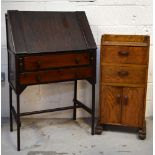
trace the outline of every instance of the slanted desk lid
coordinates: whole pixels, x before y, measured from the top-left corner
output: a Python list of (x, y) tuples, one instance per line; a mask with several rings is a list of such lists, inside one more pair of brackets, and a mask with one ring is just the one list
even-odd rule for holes
[(85, 12), (54, 12), (22, 11), (8, 11), (8, 19), (10, 22), (13, 40), (14, 44), (14, 48), (16, 53), (33, 53), (48, 52), (71, 51), (83, 50), (92, 49), (96, 49), (96, 45), (89, 25), (86, 17)]

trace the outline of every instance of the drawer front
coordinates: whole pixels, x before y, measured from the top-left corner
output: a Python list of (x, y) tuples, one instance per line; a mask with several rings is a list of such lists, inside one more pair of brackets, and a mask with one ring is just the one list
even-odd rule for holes
[(37, 56), (27, 56), (22, 59), (22, 61), (20, 61), (21, 71), (32, 71), (46, 69), (61, 67), (74, 66), (86, 65), (90, 64), (91, 58), (90, 59), (90, 54), (86, 52), (82, 53), (78, 53), (62, 54), (55, 54), (53, 55), (49, 54)]
[(112, 63), (129, 64), (143, 64), (143, 65), (147, 64), (148, 60), (148, 47), (138, 47), (122, 46), (102, 46), (101, 55), (101, 61), (105, 63)]
[(101, 70), (101, 79), (103, 83), (114, 83), (131, 84), (145, 84), (146, 82), (146, 73), (147, 71), (145, 67), (135, 67), (119, 66), (107, 65), (103, 65)]
[(46, 71), (31, 72), (23, 73), (20, 74), (20, 79), (19, 83), (23, 85), (35, 84), (46, 83), (60, 81), (72, 80), (77, 79), (82, 79), (91, 78), (93, 76), (93, 72), (92, 67), (79, 67), (75, 68), (61, 69), (57, 69)]

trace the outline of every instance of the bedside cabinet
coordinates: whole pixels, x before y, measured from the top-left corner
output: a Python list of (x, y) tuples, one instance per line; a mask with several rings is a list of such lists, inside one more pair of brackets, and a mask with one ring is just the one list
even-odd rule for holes
[(114, 125), (128, 127), (133, 127), (138, 129), (139, 137), (141, 139), (146, 139), (145, 109), (146, 101), (147, 77), (148, 70), (149, 48), (149, 36), (131, 35), (102, 35), (101, 46), (100, 71), (100, 115), (98, 124), (96, 127), (96, 133), (99, 134), (102, 132), (104, 125)]

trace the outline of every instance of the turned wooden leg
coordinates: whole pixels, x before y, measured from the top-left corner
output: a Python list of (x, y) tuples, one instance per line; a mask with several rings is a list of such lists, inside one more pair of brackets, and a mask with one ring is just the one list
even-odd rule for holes
[(143, 126), (144, 127), (139, 129), (138, 134), (139, 139), (143, 140), (146, 139), (146, 121), (145, 121)]

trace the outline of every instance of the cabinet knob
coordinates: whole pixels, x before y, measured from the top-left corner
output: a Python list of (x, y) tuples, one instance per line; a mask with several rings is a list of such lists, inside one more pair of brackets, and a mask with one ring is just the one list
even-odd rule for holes
[(129, 54), (129, 52), (127, 51), (120, 51), (118, 52), (119, 56), (128, 56)]
[(119, 94), (117, 94), (116, 97), (116, 101), (119, 105), (121, 100), (121, 95)]
[(118, 71), (118, 73), (117, 71), (118, 75), (122, 77), (127, 76), (129, 75), (128, 71)]
[(75, 61), (76, 64), (79, 64), (80, 62), (80, 58), (76, 58)]
[(124, 97), (124, 102), (123, 100), (124, 105), (127, 105), (128, 103), (128, 96), (126, 94)]

